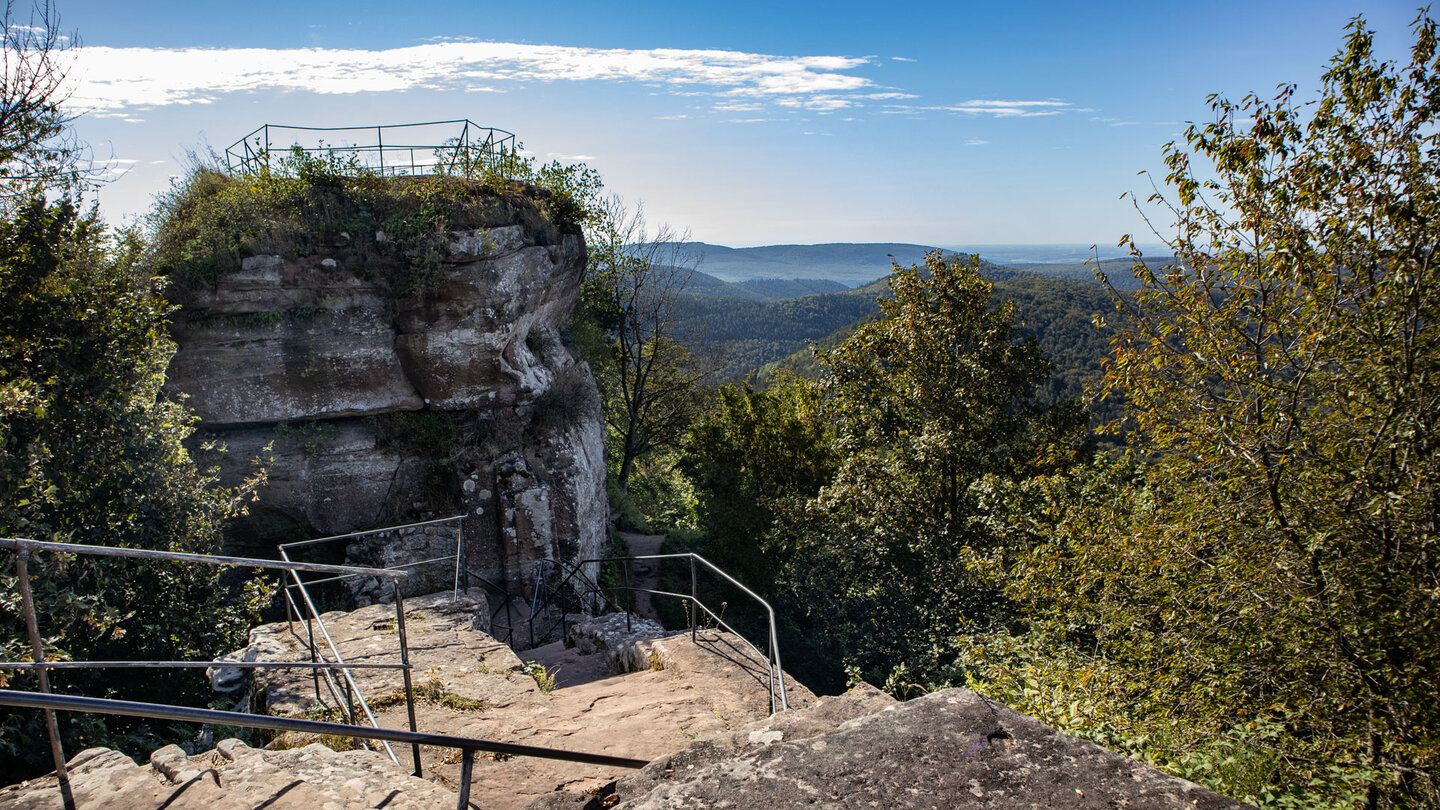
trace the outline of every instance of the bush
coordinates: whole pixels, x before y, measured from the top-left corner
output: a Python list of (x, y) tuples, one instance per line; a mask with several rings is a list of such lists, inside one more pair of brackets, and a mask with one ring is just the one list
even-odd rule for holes
[[(165, 337), (166, 306), (134, 263), (138, 248), (132, 239), (110, 237), (93, 214), (81, 214), (71, 203), (34, 201), (0, 223), (0, 536), (209, 554), (218, 550), (220, 525), (246, 491), (219, 488), (212, 473), (198, 468), (181, 442), (191, 431), (194, 419), (181, 405), (161, 397), (166, 365), (174, 348)], [(247, 599), (221, 586), (220, 569), (171, 563), (77, 557), (43, 551), (30, 560), (37, 611), (50, 658), (83, 660), (205, 660), (243, 645), (248, 620), (261, 594), (250, 586)], [(196, 671), (160, 678), (141, 670), (55, 672), (57, 692), (203, 706), (210, 697), (209, 682)], [(184, 728), (99, 716), (60, 714), (67, 752), (107, 744), (135, 754), (188, 732)], [(14, 781), (50, 769), (43, 726), (37, 712), (0, 710), (0, 782)], [(11, 552), (0, 556), (0, 658), (14, 661), (29, 658)], [(34, 690), (34, 675), (0, 671), (0, 686)]]

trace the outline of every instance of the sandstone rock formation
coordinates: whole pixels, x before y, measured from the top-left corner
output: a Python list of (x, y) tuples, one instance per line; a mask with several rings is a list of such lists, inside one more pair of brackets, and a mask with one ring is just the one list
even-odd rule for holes
[(901, 704), (864, 684), (849, 693), (702, 739), (596, 791), (559, 793), (532, 801), (526, 810), (637, 810), (769, 807), (993, 808), (997, 810), (1044, 808), (1152, 808), (1156, 810), (1234, 810), (1249, 806), (1086, 741), (1077, 740), (966, 689), (948, 689)]
[[(261, 807), (277, 810), (337, 810), (384, 807), (393, 810), (431, 810), (455, 807), (454, 793), (437, 784), (412, 776), (381, 753), (365, 750), (338, 752), (317, 744), (289, 750), (258, 750), (232, 738), (220, 742), (214, 750), (189, 757), (174, 744), (152, 752), (148, 765), (138, 765), (124, 754), (105, 748), (86, 749), (67, 762), (78, 808), (167, 808), (171, 810), (248, 810)], [(0, 789), (0, 806), (8, 810), (49, 810), (63, 807), (54, 775)]]
[[(169, 292), (179, 307), (171, 326), (178, 349), (169, 368), (168, 389), (186, 398), (201, 420), (199, 437), (228, 447), (216, 460), (228, 485), (242, 481), (262, 461), (269, 482), (226, 540), (230, 551), (271, 557), (275, 543), (464, 513), (464, 548), (470, 569), (517, 590), (537, 557), (593, 557), (604, 537), (603, 430), (593, 378), (561, 338), (580, 292), (585, 265), (583, 238), (556, 226), (531, 199), (506, 198), (509, 223), (450, 231), (427, 242), (423, 253), (399, 251), (384, 231), (308, 241), (302, 252), (250, 255), (204, 281), (178, 279)], [(375, 549), (358, 544), (349, 550), (350, 560), (382, 563)], [(424, 558), (440, 540), (418, 535), (411, 559)]]

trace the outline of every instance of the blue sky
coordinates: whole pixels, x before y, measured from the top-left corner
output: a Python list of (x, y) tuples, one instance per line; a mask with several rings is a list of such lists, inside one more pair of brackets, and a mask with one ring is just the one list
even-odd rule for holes
[(734, 246), (782, 243), (892, 241), (944, 245), (1069, 242), (1110, 244), (1145, 225), (1121, 193), (1150, 191), (1142, 169), (1162, 177), (1161, 146), (1182, 134), (1185, 122), (1208, 119), (1207, 94), (1271, 93), (1279, 82), (1296, 81), (1309, 99), (1351, 16), (1364, 14), (1387, 58), (1404, 57), (1415, 6), (1396, 2), (1075, 2), (827, 3), (683, 2), (252, 2), (232, 4), (60, 0), (61, 23), (83, 40), (73, 71), (79, 133), (124, 173), (100, 192), (101, 210), (114, 223), (141, 215), (194, 148), (222, 149), (263, 122), (336, 126), (463, 118), (512, 131), (540, 159), (583, 160), (601, 172), (610, 190), (643, 204), (651, 221), (689, 230), (695, 239)]

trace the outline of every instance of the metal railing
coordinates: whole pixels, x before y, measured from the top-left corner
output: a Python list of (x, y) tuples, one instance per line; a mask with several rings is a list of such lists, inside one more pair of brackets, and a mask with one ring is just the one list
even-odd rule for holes
[[(295, 576), (301, 571), (337, 575), (382, 577), (397, 582), (409, 575), (403, 571), (352, 566), (261, 559), (51, 542), (16, 538), (0, 538), (0, 548), (15, 551), (17, 580), (32, 658), (30, 662), (0, 662), (0, 669), (35, 670), (42, 695), (50, 693), (49, 670), (76, 668), (185, 668), (238, 666), (251, 669), (297, 667), (289, 662), (98, 661), (84, 662), (46, 662), (32, 593), (28, 563), (32, 554), (42, 551), (90, 556), (180, 562), (217, 566), (279, 570)], [(350, 668), (402, 668), (405, 678), (405, 694), (411, 725), (411, 731), (415, 731), (412, 687), (408, 662), (404, 652), (404, 613), (397, 583), (395, 587), (397, 615), (402, 651), (402, 665), (352, 664), (312, 660), (311, 670), (326, 673), (327, 679), (334, 687), (333, 670), (338, 666), (346, 685), (353, 685)], [(52, 709), (45, 709), (45, 719), (52, 754), (65, 806), (74, 807), (58, 726)], [(416, 775), (420, 775), (419, 747), (412, 748)], [(398, 762), (386, 739), (382, 741), (393, 761)], [(367, 717), (378, 727), (367, 707)]]
[[(789, 708), (779, 649), (774, 610), (766, 600), (703, 557), (693, 552), (590, 559), (573, 566), (554, 560), (539, 560), (531, 616), (531, 643), (535, 643), (534, 623), (539, 612), (544, 631), (539, 637), (544, 638), (558, 620), (563, 635), (568, 634), (566, 611), (573, 606), (575, 611), (595, 615), (604, 606), (627, 615), (627, 631), (634, 615), (633, 595), (640, 592), (679, 599), (693, 606), (690, 611), (692, 641), (697, 640), (700, 611), (704, 611), (715, 623), (735, 636), (767, 662), (771, 713)], [(699, 598), (697, 563), (725, 580), (763, 608), (769, 621), (765, 651), (733, 627)], [(635, 561), (688, 560), (691, 586), (689, 594), (639, 587), (633, 584), (630, 567)], [(624, 585), (604, 587), (582, 570), (589, 565), (598, 567), (607, 563), (620, 564)], [(606, 592), (623, 590), (630, 596), (625, 607), (619, 606)], [(546, 615), (551, 604), (559, 610), (559, 620)]]
[[(562, 640), (568, 635), (568, 615), (572, 613), (597, 615), (607, 611), (627, 614), (627, 630), (630, 612), (613, 601), (589, 574), (579, 567), (595, 561), (585, 561), (575, 566), (549, 558), (536, 561), (536, 577), (528, 624), (531, 648), (548, 640), (552, 631), (560, 627)], [(541, 629), (536, 631), (537, 619)]]
[[(15, 551), (18, 590), (33, 661), (0, 662), (0, 669), (35, 671), (41, 692), (0, 689), (0, 705), (40, 709), (44, 715), (63, 804), (69, 810), (75, 807), (55, 710), (103, 713), (229, 726), (330, 735), (379, 741), (397, 764), (390, 742), (410, 744), (416, 777), (421, 776), (420, 745), (451, 747), (462, 751), (462, 776), (458, 807), (467, 808), (475, 751), (480, 751), (630, 768), (644, 767), (647, 761), (471, 738), (423, 733), (417, 731), (400, 580), (410, 576), (405, 567), (383, 568), (108, 547), (0, 537), (0, 548)], [(31, 589), (29, 558), (37, 552), (181, 562), (216, 566), (278, 570), (294, 577), (309, 614), (311, 662), (207, 661), (47, 661)], [(373, 727), (354, 725), (354, 706), (346, 701), (348, 724), (51, 693), (49, 670), (91, 668), (210, 668), (214, 667), (296, 669), (324, 672), (337, 700), (340, 686), (332, 677), (339, 670), (344, 684), (355, 697), (360, 693), (349, 672), (354, 669), (401, 669), (410, 730), (380, 728), (367, 706), (364, 710)], [(301, 571), (342, 577), (373, 576), (393, 581), (401, 660), (399, 664), (344, 662), (298, 576)], [(313, 627), (318, 624), (335, 660), (325, 660), (314, 642)], [(287, 586), (285, 590), (291, 610), (300, 612)]]
[[(372, 727), (380, 727), (362, 691), (348, 669), (354, 665), (345, 661), (329, 632), (307, 586), (341, 582), (360, 576), (376, 576), (363, 573), (343, 573), (308, 581), (302, 577), (302, 570), (288, 570), (291, 581), (283, 588), (287, 609), (287, 620), (292, 627), (295, 619), (303, 619), (307, 628), (306, 643), (312, 662), (318, 665), (312, 669), (317, 701), (325, 703), (318, 690), (322, 679), (335, 705), (339, 707), (349, 723), (355, 726), (357, 706)], [(446, 518), (280, 544), (277, 548), (284, 562), (301, 562), (291, 559), (290, 554), (299, 549), (316, 548), (339, 541), (352, 541), (360, 538), (451, 523), (455, 525), (455, 551), (451, 554), (375, 570), (388, 571), (397, 612), (396, 627), (398, 635), (402, 674), (409, 722), (412, 731), (416, 729), (413, 689), (400, 579), (413, 576), (416, 568), (454, 560), (454, 575), (447, 578), (452, 583), (452, 600), (457, 599), (462, 552), (461, 516)], [(317, 626), (334, 660), (327, 659), (314, 637)], [(417, 747), (412, 753), (416, 775), (422, 773)], [(380, 741), (392, 760), (400, 764), (387, 740)], [(337, 683), (334, 673), (338, 671), (341, 676)]]
[[(509, 591), (490, 580), (466, 568), (460, 571), (461, 587), (467, 591), (476, 584), (488, 593), (500, 598), (495, 604), (487, 596), (487, 604), (491, 604), (489, 618), (490, 624), (489, 635), (515, 650), (515, 613), (514, 599)], [(503, 613), (505, 617), (503, 625), (497, 624), (497, 617)]]
[[(146, 703), (0, 689), (0, 705), (41, 709), (52, 717), (55, 710), (114, 714), (160, 719), (323, 735), (354, 737), (409, 744), (415, 748), (426, 745), (459, 749), (462, 753), (462, 767), (457, 810), (467, 810), (476, 751), (506, 755), (554, 759), (596, 765), (638, 769), (650, 763), (642, 760), (461, 737), (382, 728), (358, 728), (342, 724)], [(67, 808), (74, 808), (73, 797), (67, 795)]]
[[(267, 172), (293, 172), (296, 167), (285, 162), (297, 152), (307, 158), (320, 158), (342, 169), (357, 169), (383, 176), (415, 176), (441, 174), (474, 177), (491, 175), (513, 177), (519, 165), (518, 144), (514, 134), (497, 128), (481, 126), (467, 119), (418, 123), (353, 127), (311, 127), (266, 123), (225, 149), (227, 168), (232, 174), (259, 174)], [(327, 144), (326, 137), (338, 140)]]

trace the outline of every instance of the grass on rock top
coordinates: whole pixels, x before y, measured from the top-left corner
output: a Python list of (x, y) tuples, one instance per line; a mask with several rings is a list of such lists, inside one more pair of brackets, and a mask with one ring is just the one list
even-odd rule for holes
[(323, 253), (375, 274), (397, 292), (412, 291), (434, 272), (445, 255), (450, 232), (522, 224), (535, 244), (557, 244), (562, 234), (580, 231), (568, 195), (514, 180), (446, 176), (386, 177), (321, 161), (321, 167), (293, 172), (235, 176), (209, 168), (198, 168), (160, 199), (148, 223), (153, 236), (149, 256), (151, 271), (187, 289), (209, 286), (223, 273), (239, 269), (247, 256), (272, 254), (292, 258)]

